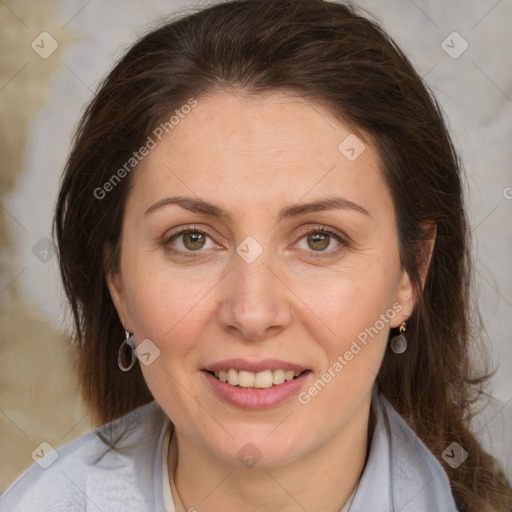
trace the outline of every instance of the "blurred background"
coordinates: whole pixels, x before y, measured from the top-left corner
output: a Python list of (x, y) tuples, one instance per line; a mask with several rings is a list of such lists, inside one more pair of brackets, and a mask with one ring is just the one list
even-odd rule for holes
[[(206, 5), (206, 2), (167, 0), (0, 0), (0, 388), (0, 492), (32, 463), (42, 442), (57, 448), (94, 428), (78, 393), (71, 350), (64, 335), (69, 325), (51, 233), (51, 222), (61, 174), (70, 145), (73, 130), (98, 83), (132, 42), (162, 19), (172, 17), (174, 12)], [(474, 428), (487, 449), (497, 457), (512, 479), (512, 51), (512, 0), (366, 0), (353, 2), (371, 11), (409, 57), (441, 103), (466, 170), (468, 201), (475, 246), (478, 297), (490, 340), (491, 361), (498, 368), (490, 384), (494, 399), (478, 418)]]

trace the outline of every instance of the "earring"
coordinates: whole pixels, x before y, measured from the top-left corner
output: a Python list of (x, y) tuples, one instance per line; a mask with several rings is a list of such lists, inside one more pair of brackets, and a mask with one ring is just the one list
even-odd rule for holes
[[(134, 339), (133, 334), (125, 330), (126, 337), (121, 344), (119, 348), (118, 357), (118, 365), (121, 370), (125, 372), (129, 371), (134, 365), (136, 360), (135, 349), (135, 343)], [(128, 366), (124, 366), (122, 356), (124, 351), (127, 346), (130, 352), (130, 362)]]
[(399, 334), (393, 337), (390, 341), (390, 347), (392, 351), (396, 354), (402, 354), (407, 348), (407, 341), (403, 333), (406, 329), (406, 322), (404, 321), (399, 328)]

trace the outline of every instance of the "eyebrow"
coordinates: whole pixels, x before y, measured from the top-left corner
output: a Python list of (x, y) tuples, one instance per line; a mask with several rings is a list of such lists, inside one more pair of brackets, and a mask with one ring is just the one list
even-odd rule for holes
[[(299, 216), (307, 213), (337, 209), (356, 211), (371, 218), (370, 212), (358, 204), (341, 197), (328, 197), (307, 203), (297, 204), (290, 205), (281, 209), (278, 214), (278, 221)], [(213, 217), (229, 221), (233, 220), (232, 216), (224, 209), (216, 205), (204, 201), (200, 199), (180, 196), (175, 196), (162, 199), (152, 205), (145, 211), (144, 216), (145, 216), (167, 205), (175, 204), (192, 212), (204, 214)]]

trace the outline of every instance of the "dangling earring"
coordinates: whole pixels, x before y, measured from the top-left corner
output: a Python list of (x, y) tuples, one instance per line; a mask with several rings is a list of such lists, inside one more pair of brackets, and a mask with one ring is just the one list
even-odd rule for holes
[(402, 354), (407, 348), (407, 341), (403, 333), (406, 329), (406, 322), (404, 321), (399, 328), (399, 334), (393, 337), (390, 341), (390, 347), (392, 351), (396, 354)]
[[(134, 365), (136, 360), (135, 349), (135, 343), (134, 339), (133, 334), (125, 330), (125, 335), (126, 337), (121, 344), (119, 348), (118, 357), (118, 365), (121, 370), (125, 372), (131, 370)], [(128, 346), (130, 353), (130, 362), (128, 366), (124, 366), (122, 357), (124, 349)]]

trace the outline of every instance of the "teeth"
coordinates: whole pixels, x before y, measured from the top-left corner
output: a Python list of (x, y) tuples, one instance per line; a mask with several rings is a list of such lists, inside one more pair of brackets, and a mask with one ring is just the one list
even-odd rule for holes
[(252, 372), (244, 371), (239, 371), (238, 374), (238, 385), (245, 388), (254, 386), (255, 376), (256, 375)]
[(266, 370), (261, 372), (239, 371), (230, 368), (228, 371), (222, 370), (214, 372), (215, 376), (220, 380), (234, 386), (239, 386), (245, 388), (257, 388), (262, 389), (271, 387), (273, 385), (277, 385), (282, 384), (286, 381), (290, 381), (301, 374), (301, 371), (286, 370), (281, 369), (273, 370)]
[(272, 372), (273, 378), (273, 385), (277, 385), (281, 384), (285, 382), (285, 371), (281, 369), (277, 369), (279, 370), (275, 370)]
[(273, 372), (270, 370), (264, 370), (266, 371), (256, 373), (255, 375), (254, 382), (254, 387), (259, 388), (268, 388), (272, 386), (273, 384)]
[(227, 373), (227, 381), (229, 384), (234, 386), (239, 384), (239, 376), (238, 372), (234, 369), (230, 369)]

